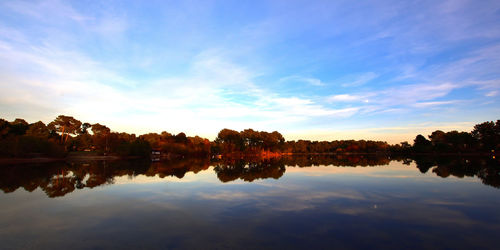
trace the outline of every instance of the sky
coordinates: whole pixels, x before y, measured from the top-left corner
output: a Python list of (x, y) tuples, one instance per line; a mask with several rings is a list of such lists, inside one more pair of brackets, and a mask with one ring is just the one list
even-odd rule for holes
[(23, 118), (30, 122), (42, 121), (48, 123), (61, 114), (73, 116), (83, 122), (106, 124), (114, 131), (140, 134), (165, 131), (172, 133), (184, 132), (189, 136), (199, 135), (212, 140), (222, 128), (241, 130), (248, 128), (281, 132), (287, 140), (307, 139), (314, 140), (362, 139), (380, 140), (395, 143), (413, 140), (417, 134), (427, 135), (438, 129), (445, 131), (471, 131), (476, 123), (500, 119), (500, 1), (277, 1), (52, 1), (0, 1), (0, 117), (9, 120)]

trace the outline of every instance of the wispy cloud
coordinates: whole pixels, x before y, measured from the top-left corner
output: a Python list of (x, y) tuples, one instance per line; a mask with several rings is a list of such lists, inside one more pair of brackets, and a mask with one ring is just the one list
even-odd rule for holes
[(499, 92), (495, 90), (496, 91), (491, 91), (486, 94), (485, 96), (489, 97), (493, 97), (498, 95)]
[(334, 95), (327, 98), (327, 101), (330, 102), (349, 102), (360, 101), (364, 99), (365, 103), (366, 101), (367, 103), (366, 96), (355, 95), (347, 94), (341, 94), (337, 95)]
[(370, 113), (394, 110), (398, 110), (402, 107), (425, 108), (425, 107), (449, 105), (458, 103), (458, 100), (436, 101), (431, 101), (437, 98), (441, 98), (446, 96), (454, 89), (460, 88), (460, 86), (452, 83), (445, 83), (439, 84), (430, 83), (426, 84), (419, 84), (403, 85), (396, 87), (391, 87), (381, 90), (369, 92), (364, 92), (353, 94), (339, 94), (326, 97), (326, 102), (333, 103), (353, 103), (359, 105), (362, 113)]
[(377, 74), (373, 72), (368, 72), (366, 73), (352, 77), (352, 80), (348, 80), (348, 82), (345, 82), (341, 84), (344, 87), (357, 87), (366, 84), (379, 76)]
[(381, 91), (378, 95), (382, 97), (377, 101), (384, 104), (398, 105), (403, 104), (413, 104), (419, 101), (424, 100), (432, 100), (436, 98), (443, 97), (445, 96), (453, 90), (460, 87), (455, 84), (451, 83), (427, 83), (423, 84), (419, 84), (405, 85), (390, 88), (386, 90)]
[(305, 77), (294, 75), (292, 76), (290, 76), (282, 78), (278, 81), (283, 82), (301, 82), (305, 83), (309, 85), (316, 86), (325, 86), (326, 84), (319, 79), (315, 78)]
[(84, 21), (91, 19), (91, 18), (85, 16), (78, 12), (68, 5), (63, 2), (55, 0), (48, 1), (9, 1), (2, 4), (7, 8), (19, 14), (25, 15), (39, 20), (44, 22), (62, 20), (60, 19), (77, 21), (79, 22)]
[(415, 107), (421, 108), (425, 108), (437, 106), (453, 104), (457, 103), (457, 101), (436, 101), (432, 102), (419, 102), (414, 104)]

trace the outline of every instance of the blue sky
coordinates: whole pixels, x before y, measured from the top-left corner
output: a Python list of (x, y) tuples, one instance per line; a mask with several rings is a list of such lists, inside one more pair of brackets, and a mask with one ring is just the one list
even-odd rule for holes
[(288, 139), (376, 139), (394, 143), (405, 140), (411, 141), (419, 133), (426, 135), (436, 129), (470, 131), (476, 123), (500, 118), (500, 1), (184, 1), (0, 1), (0, 116), (10, 120), (20, 116), (31, 122), (41, 120), (48, 123), (59, 114), (72, 115), (83, 121), (106, 124), (113, 130), (139, 134), (166, 131), (177, 133), (183, 131), (190, 135), (196, 134), (213, 139), (221, 128), (241, 129), (278, 130)]

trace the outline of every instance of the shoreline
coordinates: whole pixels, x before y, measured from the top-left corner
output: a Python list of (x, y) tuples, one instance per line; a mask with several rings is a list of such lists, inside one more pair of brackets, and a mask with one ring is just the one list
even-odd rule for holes
[[(279, 157), (313, 155), (317, 156), (340, 155), (384, 155), (390, 157), (396, 156), (401, 157), (429, 156), (434, 157), (487, 157), (498, 156), (497, 153), (461, 153), (424, 153), (402, 154), (372, 153), (343, 152), (345, 153), (276, 153), (260, 155), (262, 154), (238, 154), (218, 155), (214, 155), (217, 159), (226, 158), (245, 158), (250, 157), (275, 158)], [(62, 158), (45, 157), (27, 158), (0, 158), (0, 165), (34, 164), (35, 163), (48, 163), (66, 161), (74, 162), (83, 161), (104, 161), (131, 160), (144, 158), (148, 157), (132, 156), (122, 156), (110, 155), (106, 156), (90, 155), (72, 155)]]
[(124, 157), (120, 156), (68, 156), (70, 157), (58, 158), (45, 157), (29, 158), (0, 158), (0, 165), (11, 165), (41, 163), (48, 163), (68, 161), (76, 162), (81, 161), (99, 161), (110, 160), (108, 161), (125, 160), (140, 159), (143, 157), (133, 156), (128, 156)]
[(55, 158), (41, 157), (39, 158), (0, 158), (0, 165), (21, 164), (40, 163), (50, 163), (55, 162), (64, 161), (67, 159), (65, 158)]

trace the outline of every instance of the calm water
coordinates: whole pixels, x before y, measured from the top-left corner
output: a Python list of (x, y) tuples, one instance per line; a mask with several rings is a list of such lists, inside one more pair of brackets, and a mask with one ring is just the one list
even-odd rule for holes
[(0, 247), (4, 249), (35, 248), (39, 249), (166, 248), (212, 249), (217, 248), (309, 248), (373, 248), (396, 249), (422, 248), (437, 249), (455, 248), (472, 249), (498, 249), (500, 226), (500, 169), (498, 161), (491, 159), (426, 159), (396, 161), (381, 157), (304, 157), (268, 161), (228, 161), (219, 163), (193, 159), (183, 161), (154, 163), (143, 161), (42, 164), (38, 165), (0, 166)]

